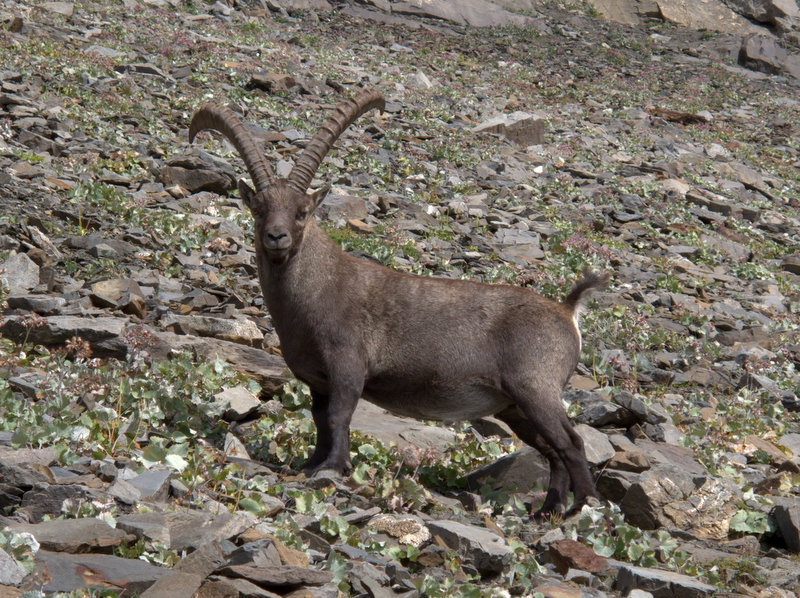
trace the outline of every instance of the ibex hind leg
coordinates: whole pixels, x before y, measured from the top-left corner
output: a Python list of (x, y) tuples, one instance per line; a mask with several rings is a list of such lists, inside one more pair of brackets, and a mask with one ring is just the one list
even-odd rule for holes
[(549, 464), (550, 470), (548, 489), (544, 502), (534, 514), (536, 519), (545, 519), (554, 514), (563, 513), (567, 502), (570, 485), (570, 477), (565, 465), (558, 455), (536, 430), (535, 426), (526, 418), (522, 415), (518, 407), (514, 406), (496, 415), (500, 419), (506, 423), (522, 441), (534, 448), (546, 458)]
[(580, 509), (589, 497), (596, 497), (594, 485), (585, 454), (582, 439), (574, 430), (561, 404), (559, 391), (542, 389), (533, 390), (533, 385), (520, 386), (508, 385), (507, 391), (523, 415), (516, 425), (515, 431), (522, 440), (532, 445), (547, 458), (551, 468), (551, 478), (545, 502), (533, 516), (540, 518), (546, 517), (548, 513), (566, 510), (567, 493), (570, 488), (573, 492), (574, 503), (571, 512)]

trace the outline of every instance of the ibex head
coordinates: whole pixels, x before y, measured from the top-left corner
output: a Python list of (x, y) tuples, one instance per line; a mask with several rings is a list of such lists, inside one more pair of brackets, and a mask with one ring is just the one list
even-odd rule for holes
[(255, 222), (255, 245), (275, 264), (285, 264), (297, 249), (314, 211), (328, 193), (329, 185), (311, 193), (306, 193), (317, 169), (335, 142), (348, 126), (362, 114), (373, 108), (384, 109), (384, 99), (379, 92), (366, 90), (336, 106), (333, 113), (310, 141), (287, 178), (282, 180), (274, 178), (273, 172), (262, 151), (236, 115), (227, 107), (216, 105), (206, 105), (195, 114), (190, 125), (189, 134), (190, 143), (203, 129), (215, 129), (227, 137), (241, 156), (252, 179), (255, 190), (240, 179), (238, 186), (242, 199), (252, 212)]

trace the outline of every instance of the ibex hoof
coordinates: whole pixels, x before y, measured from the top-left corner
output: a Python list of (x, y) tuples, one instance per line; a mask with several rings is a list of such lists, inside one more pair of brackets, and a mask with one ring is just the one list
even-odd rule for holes
[(344, 474), (336, 469), (328, 468), (321, 468), (311, 472), (307, 472), (307, 476), (316, 480), (323, 480), (340, 481), (344, 479)]

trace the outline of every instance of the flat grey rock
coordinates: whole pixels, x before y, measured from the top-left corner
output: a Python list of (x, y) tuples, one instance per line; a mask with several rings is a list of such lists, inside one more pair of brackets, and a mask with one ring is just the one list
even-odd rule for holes
[(104, 316), (95, 318), (66, 315), (48, 316), (39, 327), (26, 327), (22, 321), (16, 316), (7, 316), (0, 324), (0, 333), (13, 339), (20, 341), (27, 338), (29, 342), (47, 345), (62, 345), (76, 335), (90, 343), (93, 353), (98, 356), (110, 356), (122, 358), (127, 354), (127, 347), (123, 338), (124, 330), (128, 323), (128, 319)]
[(771, 514), (777, 525), (780, 534), (784, 540), (789, 551), (795, 554), (800, 553), (800, 501), (795, 497), (790, 497), (788, 500), (781, 497), (780, 501), (773, 507)]
[(46, 516), (52, 518), (62, 516), (65, 504), (78, 505), (85, 502), (90, 503), (94, 501), (103, 502), (107, 496), (100, 490), (77, 484), (46, 485), (38, 484), (23, 494), (21, 503), (20, 514), (24, 513), (28, 520), (33, 523), (38, 523), (43, 521)]
[(173, 473), (169, 470), (163, 469), (151, 469), (125, 481), (138, 491), (140, 500), (158, 502), (165, 502), (169, 496), (170, 479)]
[(451, 548), (463, 555), (483, 574), (496, 574), (501, 572), (510, 561), (513, 551), (499, 535), (485, 528), (475, 526), (447, 520), (429, 521), (428, 528), (433, 536), (438, 536)]
[(17, 586), (23, 581), (28, 574), (8, 553), (0, 548), (0, 585), (9, 586)]
[[(59, 553), (40, 550), (36, 555), (34, 572), (30, 579), (44, 580), (37, 583), (37, 588), (45, 592), (71, 592), (88, 587), (101, 589), (110, 585), (133, 594), (141, 594), (160, 578), (170, 573), (168, 570), (137, 559), (128, 559), (102, 554), (75, 554)], [(82, 575), (83, 572), (92, 572), (91, 576)]]
[(466, 479), (468, 487), (476, 491), (480, 489), (484, 484), (491, 484), (492, 488), (512, 491), (527, 492), (535, 488), (545, 488), (549, 477), (549, 466), (545, 458), (537, 451), (531, 447), (525, 446), (515, 452), (501, 457), (494, 462), (484, 466), (468, 475)]
[(218, 339), (251, 346), (257, 346), (263, 339), (263, 334), (251, 320), (244, 318), (223, 318), (208, 316), (193, 315), (189, 316), (175, 315), (169, 315), (164, 323), (167, 328), (173, 328), (177, 333), (206, 337), (213, 337)]
[(171, 571), (158, 579), (146, 590), (141, 594), (141, 598), (193, 598), (204, 581), (204, 577), (200, 575), (175, 571)]
[(37, 541), (43, 550), (72, 553), (101, 552), (109, 551), (124, 542), (129, 541), (132, 537), (120, 529), (113, 528), (104, 521), (94, 518), (81, 518), (77, 519), (56, 519), (35, 524), (16, 524), (8, 526), (10, 530), (19, 533), (30, 533)]
[(12, 295), (17, 294), (23, 294), (31, 290), (39, 284), (39, 266), (35, 263), (24, 253), (19, 253), (6, 258), (0, 265), (0, 279), (5, 280), (9, 291)]
[(529, 19), (522, 15), (513, 13), (486, 0), (470, 0), (458, 2), (454, 0), (406, 0), (391, 2), (391, 8), (394, 13), (425, 16), (439, 18), (459, 24), (465, 24), (475, 27), (480, 27), (506, 25), (524, 25)]
[(442, 427), (427, 425), (415, 419), (394, 415), (364, 400), (360, 400), (356, 408), (351, 423), (351, 429), (358, 430), (372, 435), (388, 445), (395, 441), (399, 446), (413, 445), (423, 449), (430, 448), (442, 451), (456, 441), (456, 435), (452, 430)]
[(247, 389), (241, 386), (226, 389), (215, 395), (215, 400), (224, 410), (223, 417), (228, 421), (239, 421), (253, 414), (261, 405), (261, 401)]
[(11, 309), (20, 309), (37, 313), (41, 315), (49, 315), (57, 313), (66, 306), (66, 300), (62, 297), (55, 297), (47, 295), (28, 294), (16, 295), (9, 296), (6, 301)]
[(252, 582), (263, 588), (266, 588), (283, 593), (297, 589), (303, 586), (320, 586), (332, 581), (333, 575), (328, 571), (285, 565), (281, 565), (267, 569), (243, 565), (231, 565), (222, 568), (218, 573), (235, 578), (242, 578)]
[(278, 393), (284, 384), (292, 379), (288, 367), (282, 358), (260, 349), (226, 340), (192, 335), (181, 335), (169, 332), (152, 332), (156, 340), (155, 346), (149, 349), (155, 359), (165, 359), (172, 350), (189, 350), (205, 360), (220, 359), (229, 363), (236, 369), (255, 379), (267, 393)]
[(237, 535), (252, 525), (253, 521), (250, 517), (240, 513), (232, 514), (226, 511), (216, 514), (205, 511), (185, 511), (179, 512), (130, 514), (117, 518), (117, 527), (144, 539), (161, 542), (173, 550), (196, 549), (212, 542), (226, 540)]
[(653, 598), (702, 598), (713, 595), (718, 591), (716, 587), (700, 582), (692, 577), (674, 572), (633, 566), (625, 564), (620, 566), (616, 584), (616, 588), (625, 595), (634, 590), (643, 590), (652, 594)]
[(616, 452), (610, 442), (607, 435), (592, 427), (584, 424), (579, 424), (574, 426), (576, 432), (580, 435), (584, 442), (584, 449), (587, 460), (591, 466), (599, 466), (606, 462), (613, 457)]

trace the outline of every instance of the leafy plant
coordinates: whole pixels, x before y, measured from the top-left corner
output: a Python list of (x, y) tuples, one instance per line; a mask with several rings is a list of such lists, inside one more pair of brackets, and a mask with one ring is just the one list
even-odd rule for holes
[(731, 518), (730, 525), (730, 530), (747, 534), (760, 535), (767, 533), (773, 533), (776, 529), (774, 521), (768, 517), (766, 513), (759, 511), (754, 511), (747, 509), (741, 509)]
[(361, 252), (373, 258), (382, 264), (387, 266), (391, 266), (394, 260), (395, 248), (382, 237), (374, 234), (360, 234), (346, 228), (337, 228), (329, 226), (326, 228), (329, 236), (346, 252)]
[(21, 533), (8, 531), (2, 531), (0, 534), (0, 548), (16, 562), (25, 572), (29, 574), (34, 570), (35, 564), (35, 555), (39, 549), (39, 544), (31, 533), (23, 532)]
[(218, 417), (222, 408), (213, 398), (224, 387), (244, 384), (257, 393), (260, 389), (254, 382), (247, 380), (222, 361), (198, 363), (187, 353), (177, 355), (167, 361), (151, 363), (143, 349), (149, 341), (146, 329), (133, 329), (129, 337), (132, 358), (127, 362), (92, 358), (88, 343), (76, 337), (65, 348), (38, 355), (30, 355), (18, 349), (16, 360), (23, 358), (45, 373), (39, 397), (32, 399), (13, 393), (4, 380), (0, 380), (0, 429), (12, 431), (12, 443), (17, 446), (37, 446), (56, 445), (62, 461), (67, 463), (88, 451), (98, 458), (129, 450), (138, 442), (146, 445), (139, 455), (140, 462), (147, 466), (159, 462), (181, 471), (187, 468), (191, 440), (198, 438), (220, 439), (225, 427)]
[(679, 570), (689, 561), (689, 555), (678, 549), (678, 543), (665, 530), (645, 531), (625, 522), (622, 514), (616, 505), (611, 504), (600, 508), (584, 506), (577, 524), (569, 528), (567, 536), (584, 543), (592, 548), (599, 555), (614, 558), (644, 567), (652, 567), (660, 564), (674, 570)]
[[(88, 230), (85, 226), (85, 208), (90, 207), (105, 211), (105, 216), (125, 222), (129, 226), (140, 227), (150, 232), (155, 238), (162, 251), (153, 254), (154, 265), (160, 265), (160, 256), (169, 254), (168, 264), (172, 262), (172, 252), (176, 250), (185, 253), (201, 249), (209, 239), (210, 229), (206, 226), (195, 224), (188, 214), (143, 205), (130, 198), (114, 186), (102, 183), (88, 182), (75, 185), (67, 194), (69, 202), (77, 207), (81, 233), (86, 234)], [(133, 158), (123, 158), (122, 167), (130, 167), (128, 160)]]
[(13, 152), (16, 157), (21, 160), (28, 162), (33, 165), (41, 163), (45, 160), (43, 157), (33, 152), (14, 149)]

